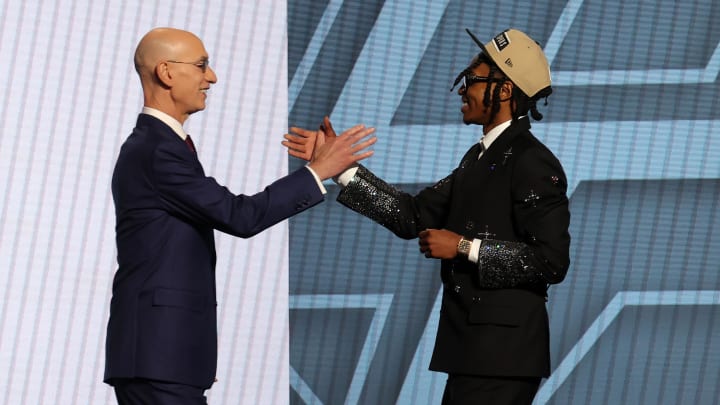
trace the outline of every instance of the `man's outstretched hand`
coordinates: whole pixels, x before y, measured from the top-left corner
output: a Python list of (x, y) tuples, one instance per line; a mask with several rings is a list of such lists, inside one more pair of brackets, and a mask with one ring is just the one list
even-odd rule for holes
[(297, 127), (291, 127), (289, 133), (285, 135), (282, 144), (287, 148), (290, 155), (310, 162), (310, 166), (322, 180), (338, 175), (359, 161), (371, 156), (374, 152), (367, 149), (376, 142), (377, 138), (369, 136), (375, 132), (375, 128), (367, 128), (361, 124), (353, 127), (337, 135), (330, 121), (329, 117), (325, 116), (318, 130), (310, 130)]
[[(341, 173), (358, 162), (371, 156), (373, 151), (367, 149), (377, 141), (376, 136), (369, 136), (375, 132), (375, 128), (367, 128), (361, 124), (353, 127), (336, 136), (328, 117), (325, 117), (323, 124), (318, 131), (309, 131), (294, 127), (294, 131), (305, 141), (300, 143), (305, 146), (292, 149), (288, 146), (290, 155), (296, 156), (291, 151), (296, 151), (298, 155), (309, 156), (309, 167), (323, 180), (333, 177)], [(309, 133), (315, 132), (314, 139)], [(302, 136), (303, 133), (309, 136)], [(287, 140), (289, 135), (285, 135)]]
[(325, 116), (318, 130), (312, 130), (296, 127), (291, 127), (289, 133), (284, 135), (285, 140), (281, 142), (288, 150), (288, 154), (306, 161), (310, 161), (315, 147), (316, 138), (325, 136), (325, 140), (337, 137), (328, 116)]
[(315, 145), (315, 141), (318, 136), (325, 136), (321, 132), (321, 130), (311, 130), (295, 127), (291, 127), (289, 133), (284, 135), (285, 140), (281, 142), (288, 150), (289, 155), (306, 161), (310, 161)]

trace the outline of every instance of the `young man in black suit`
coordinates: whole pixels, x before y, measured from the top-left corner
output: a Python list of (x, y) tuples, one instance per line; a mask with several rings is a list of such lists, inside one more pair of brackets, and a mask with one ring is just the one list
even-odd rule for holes
[[(545, 55), (537, 43), (521, 31), (510, 29), (499, 34), (485, 45), (468, 32), (482, 50), (456, 79), (464, 123), (482, 125), (482, 135), (448, 176), (414, 196), (395, 189), (361, 166), (350, 169), (337, 178), (342, 188), (337, 201), (386, 227), (401, 238), (419, 238), (420, 251), (427, 257), (441, 259), (441, 276), (444, 287), (439, 325), (430, 369), (448, 374), (442, 405), (491, 404), (531, 404), (542, 378), (550, 375), (549, 328), (546, 307), (548, 285), (563, 281), (569, 266), (569, 218), (566, 177), (560, 163), (548, 148), (531, 134), (528, 114), (537, 120), (542, 118), (536, 107), (537, 101), (548, 97), (552, 93), (549, 68)], [(323, 133), (294, 128), (284, 141), (293, 156), (308, 157), (316, 136), (334, 136), (332, 127), (326, 117)]]

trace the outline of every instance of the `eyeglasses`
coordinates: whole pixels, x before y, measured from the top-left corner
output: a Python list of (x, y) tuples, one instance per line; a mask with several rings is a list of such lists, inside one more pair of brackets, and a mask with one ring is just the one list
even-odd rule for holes
[(503, 79), (493, 77), (483, 76), (479, 76), (470, 74), (462, 75), (461, 87), (467, 89), (471, 86), (476, 83), (485, 82), (485, 83), (501, 81)]
[(505, 78), (492, 77), (486, 76), (478, 76), (470, 73), (470, 69), (466, 69), (457, 76), (450, 91), (453, 91), (458, 84), (462, 84), (460, 88), (463, 93), (467, 91), (469, 87), (476, 83), (483, 82), (487, 83), (494, 82), (503, 82)]
[(188, 62), (169, 60), (165, 61), (168, 63), (172, 63), (185, 64), (193, 65), (197, 67), (204, 73), (206, 72), (209, 66), (209, 61), (208, 59), (204, 59), (199, 61), (193, 62)]

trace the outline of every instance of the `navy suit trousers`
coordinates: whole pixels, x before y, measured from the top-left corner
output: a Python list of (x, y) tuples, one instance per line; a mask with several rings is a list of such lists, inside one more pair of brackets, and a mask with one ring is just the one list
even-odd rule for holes
[(156, 381), (152, 380), (136, 378), (130, 379), (116, 379), (112, 380), (119, 405), (144, 405), (148, 404), (159, 405), (207, 405), (207, 401), (202, 388), (181, 384)]

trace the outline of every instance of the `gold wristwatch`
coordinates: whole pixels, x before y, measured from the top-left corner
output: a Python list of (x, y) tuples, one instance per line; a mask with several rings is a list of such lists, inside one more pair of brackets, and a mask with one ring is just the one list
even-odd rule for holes
[(461, 237), (460, 241), (458, 242), (457, 249), (458, 254), (466, 258), (469, 256), (470, 251), (472, 243), (472, 241), (464, 238), (465, 237)]

